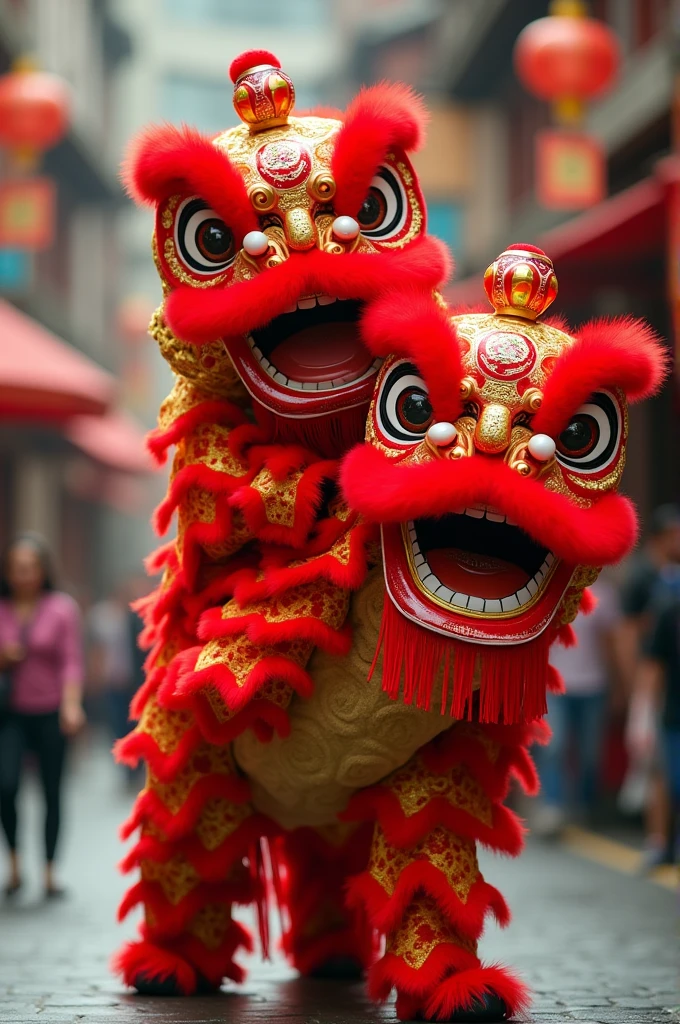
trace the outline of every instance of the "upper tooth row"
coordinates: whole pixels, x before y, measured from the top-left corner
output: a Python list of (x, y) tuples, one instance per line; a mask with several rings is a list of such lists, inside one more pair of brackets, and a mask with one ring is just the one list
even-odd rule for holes
[(248, 344), (259, 363), (267, 373), (271, 377), (280, 384), (296, 390), (313, 391), (322, 391), (329, 390), (362, 380), (374, 374), (382, 364), (382, 358), (376, 358), (369, 369), (360, 377), (356, 377), (352, 374), (348, 374), (330, 381), (314, 382), (299, 382), (288, 378), (275, 367), (263, 354), (253, 340), (249, 336)]
[(423, 585), (428, 592), (449, 603), (453, 606), (490, 614), (517, 610), (528, 604), (538, 591), (555, 561), (555, 556), (549, 551), (542, 565), (527, 584), (514, 593), (500, 599), (485, 599), (453, 591), (444, 585), (432, 571), (426, 559), (420, 551), (415, 528), (413, 522), (408, 522), (409, 533), (416, 571)]
[(494, 509), (484, 506), (477, 506), (475, 507), (468, 507), (464, 509), (462, 513), (471, 517), (479, 519), (485, 518), (490, 521), (501, 523), (505, 523), (515, 527), (517, 523)]
[(336, 297), (324, 294), (317, 294), (310, 296), (302, 297), (283, 311), (285, 313), (292, 313), (299, 309), (309, 309), (314, 308), (317, 304), (322, 306), (334, 303), (338, 299)]

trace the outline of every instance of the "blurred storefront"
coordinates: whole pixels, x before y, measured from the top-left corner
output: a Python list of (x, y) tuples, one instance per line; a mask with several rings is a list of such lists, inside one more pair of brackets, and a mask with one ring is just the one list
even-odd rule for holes
[[(117, 321), (120, 301), (116, 217), (123, 198), (117, 179), (117, 155), (111, 143), (111, 91), (119, 66), (130, 54), (130, 39), (110, 15), (115, 5), (99, 0), (43, 0), (39, 3), (0, 0), (0, 75), (9, 72), (18, 57), (29, 54), (36, 67), (60, 76), (71, 88), (69, 128), (61, 141), (45, 153), (39, 172), (56, 193), (55, 228), (51, 245), (34, 249), (3, 245), (0, 251), (0, 456), (0, 545), (18, 530), (35, 529), (45, 535), (53, 547), (65, 584), (84, 600), (110, 589), (119, 573), (136, 564), (148, 540), (143, 536), (138, 553), (112, 549), (121, 519), (128, 524), (128, 535), (138, 533), (150, 507), (147, 482), (150, 466), (143, 444), (143, 427), (121, 409), (125, 398), (125, 352)], [(0, 177), (2, 183), (28, 180), (4, 149)]]

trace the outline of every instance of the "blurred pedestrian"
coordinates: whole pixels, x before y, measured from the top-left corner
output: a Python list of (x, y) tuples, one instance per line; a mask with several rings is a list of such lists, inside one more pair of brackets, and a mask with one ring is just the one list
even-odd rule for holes
[(641, 762), (657, 754), (660, 772), (663, 776), (670, 801), (672, 832), (676, 841), (672, 859), (677, 862), (680, 858), (679, 828), (680, 824), (680, 598), (672, 595), (659, 612), (654, 625), (645, 643), (632, 697), (627, 736), (631, 756)]
[(60, 826), (60, 796), (67, 738), (75, 734), (85, 722), (82, 706), (83, 662), (79, 608), (70, 596), (55, 589), (49, 551), (40, 536), (26, 533), (14, 540), (3, 554), (0, 566), (0, 669), (3, 675), (3, 708), (0, 712), (0, 820), (9, 847), (10, 869), (4, 892), (7, 897), (15, 895), (23, 884), (17, 841), (17, 799), (26, 751), (36, 756), (46, 807), (44, 834), (45, 852), (45, 897), (52, 898), (64, 895), (55, 879), (54, 862)]
[[(633, 560), (622, 593), (623, 626), (620, 637), (622, 659), (628, 670), (628, 693), (638, 695), (646, 690), (646, 680), (637, 678), (641, 667), (641, 656), (655, 627), (659, 613), (680, 595), (680, 508), (672, 503), (657, 508), (651, 516), (647, 541)], [(657, 739), (652, 743), (645, 743), (645, 758), (637, 757), (642, 747), (638, 744), (629, 745), (632, 760), (629, 776), (644, 777), (640, 791), (644, 793), (645, 832), (644, 869), (650, 869), (671, 857), (673, 841), (667, 780), (660, 746), (659, 721), (645, 721), (653, 706), (639, 697), (630, 704), (628, 736), (634, 735), (637, 730)]]
[[(139, 639), (143, 626), (140, 618), (130, 606), (130, 602), (141, 596), (148, 587), (146, 579), (139, 580), (135, 578), (124, 582), (113, 596), (98, 602), (90, 609), (87, 620), (90, 643), (91, 672), (95, 685), (104, 695), (108, 723), (113, 740), (119, 740), (130, 731), (129, 706), (133, 696), (144, 680), (144, 664), (145, 656), (139, 645)], [(131, 784), (135, 781), (137, 773), (128, 767), (122, 767)]]
[(611, 679), (616, 665), (615, 633), (620, 617), (618, 594), (611, 584), (600, 578), (591, 589), (597, 603), (591, 614), (578, 616), (573, 625), (578, 644), (568, 648), (555, 644), (550, 653), (551, 664), (560, 672), (564, 682), (565, 693), (548, 695), (548, 721), (553, 733), (550, 744), (538, 754), (543, 797), (543, 804), (536, 820), (536, 831), (544, 835), (556, 835), (566, 821), (572, 807), (583, 813), (592, 814), (598, 791), (598, 776), (603, 746), (604, 725)]

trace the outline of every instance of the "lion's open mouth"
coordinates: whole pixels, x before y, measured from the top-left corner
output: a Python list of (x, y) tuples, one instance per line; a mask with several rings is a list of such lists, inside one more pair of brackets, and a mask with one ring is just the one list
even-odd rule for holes
[(362, 304), (355, 300), (340, 300), (328, 295), (316, 294), (300, 298), (290, 310), (276, 317), (265, 326), (252, 331), (247, 340), (252, 354), (265, 372), (280, 386), (299, 391), (312, 392), (339, 389), (374, 375), (382, 362), (373, 358), (360, 341), (358, 323)]
[(408, 546), (412, 570), (426, 592), (457, 609), (489, 614), (517, 612), (533, 603), (547, 585), (556, 561), (554, 555), (536, 542), (501, 513), (480, 506), (466, 509), (462, 514), (451, 514), (439, 519), (419, 519), (408, 523), (405, 541)]
[(552, 619), (568, 586), (574, 570), (498, 510), (479, 504), (439, 518), (419, 518), (400, 524), (385, 524), (382, 529), (386, 585), (391, 599), (407, 617), (430, 629), (473, 641), (496, 644), (526, 642), (541, 633)]

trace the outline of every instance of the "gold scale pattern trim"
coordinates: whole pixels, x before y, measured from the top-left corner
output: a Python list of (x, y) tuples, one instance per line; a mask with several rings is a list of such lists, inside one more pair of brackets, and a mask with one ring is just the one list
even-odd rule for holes
[(398, 928), (388, 937), (386, 951), (399, 957), (409, 967), (415, 970), (421, 970), (431, 953), (439, 946), (449, 943), (465, 950), (473, 955), (477, 954), (477, 943), (456, 933), (444, 918), (434, 898), (421, 896), (408, 906)]
[(368, 871), (389, 897), (393, 895), (402, 872), (413, 862), (426, 862), (441, 872), (448, 885), (462, 903), (466, 904), (472, 887), (480, 877), (475, 842), (455, 835), (440, 827), (434, 829), (418, 846), (406, 851), (395, 848), (388, 843), (380, 826), (376, 823)]

